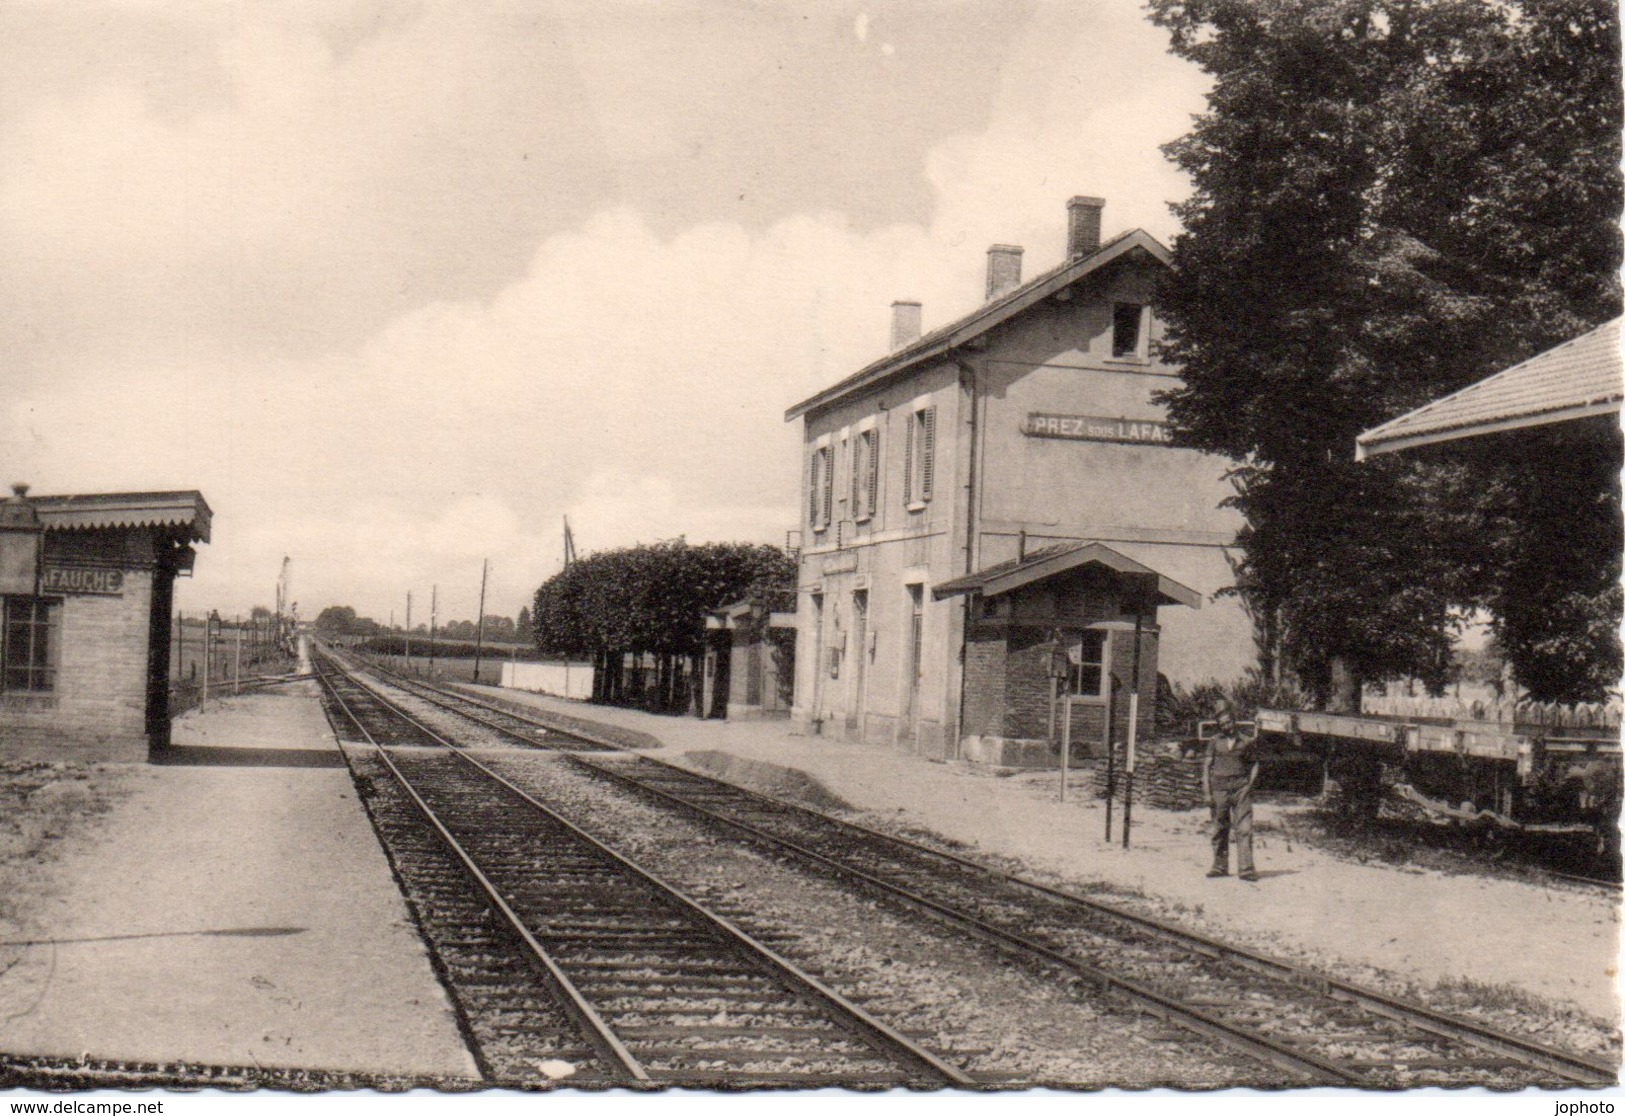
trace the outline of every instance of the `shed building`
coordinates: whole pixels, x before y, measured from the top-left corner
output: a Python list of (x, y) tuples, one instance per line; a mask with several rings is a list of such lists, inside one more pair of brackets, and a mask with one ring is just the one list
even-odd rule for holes
[(208, 541), (212, 513), (199, 491), (29, 497), (25, 486), (17, 486), (12, 497), (0, 504), (0, 664), (0, 757), (142, 762), (169, 741), (170, 650), (174, 579), (193, 570), (195, 543)]

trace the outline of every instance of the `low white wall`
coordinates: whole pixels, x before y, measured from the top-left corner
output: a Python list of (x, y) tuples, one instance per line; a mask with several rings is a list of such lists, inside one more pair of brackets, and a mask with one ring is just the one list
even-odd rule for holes
[(589, 663), (503, 661), (500, 683), (502, 687), (586, 700), (591, 698), (593, 689), (593, 666)]

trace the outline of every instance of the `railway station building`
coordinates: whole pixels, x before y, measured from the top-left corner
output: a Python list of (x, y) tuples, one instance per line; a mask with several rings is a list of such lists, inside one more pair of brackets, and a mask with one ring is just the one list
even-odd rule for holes
[(189, 491), (31, 497), (21, 485), (0, 506), (0, 757), (87, 761), (142, 762), (169, 742), (170, 649), (175, 577), (191, 573), (195, 558), (193, 544), (209, 540), (211, 512), (201, 493)]
[(1213, 594), (1233, 582), (1229, 554), (1241, 517), (1218, 505), (1230, 493), (1224, 460), (1172, 445), (1164, 410), (1151, 397), (1178, 383), (1178, 371), (1156, 355), (1162, 329), (1151, 298), (1169, 251), (1142, 229), (1100, 239), (1103, 199), (1076, 196), (1066, 206), (1066, 257), (1060, 265), (1024, 282), (1021, 247), (996, 244), (988, 250), (986, 300), (973, 312), (922, 336), (919, 303), (893, 303), (892, 352), (786, 412), (803, 424), (803, 484), (793, 719), (811, 732), (901, 747), (932, 757), (981, 759), (1000, 765), (1053, 748), (1051, 674), (1085, 699), (1073, 722), (1074, 751), (1097, 755), (1124, 734), (1119, 692), (1129, 688), (1138, 651), (1140, 692), (1151, 707), (1158, 673), (1179, 683), (1234, 679), (1257, 660), (1251, 624), (1237, 602)]

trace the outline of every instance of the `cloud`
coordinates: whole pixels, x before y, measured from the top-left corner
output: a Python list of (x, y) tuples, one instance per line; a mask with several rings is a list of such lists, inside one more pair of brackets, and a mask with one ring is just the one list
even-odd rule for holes
[(0, 283), (16, 293), (0, 326), (24, 369), (37, 354), (163, 352), (206, 345), (262, 352), (310, 354), (358, 341), (410, 307), (517, 275), (549, 212), (588, 213), (591, 181), (602, 181), (607, 166), (593, 121), (580, 100), (569, 51), (547, 34), (514, 37), (502, 19), (464, 19), (450, 5), (431, 6), (341, 50), (318, 25), (279, 17), (277, 9), (233, 7), (234, 19), (186, 21), (186, 12), (174, 12), (186, 50), (206, 58), (186, 96), (159, 103), (140, 76), (89, 78), (77, 89), (27, 98), (0, 121)]
[[(533, 239), (507, 279), (474, 296), (422, 298), (351, 337), (324, 324), (321, 345), (283, 345), (252, 334), (233, 346), (186, 342), (187, 323), (234, 300), (268, 298), (260, 324), (267, 334), (340, 315), (354, 290), (408, 281), (417, 219), (436, 237), (453, 227), (410, 207), (445, 204), (447, 181), (426, 192), (380, 190), (380, 175), (410, 173), (413, 129), (449, 129), (463, 106), (480, 102), (469, 64), (490, 41), (429, 18), (406, 36), (369, 39), (341, 58), (327, 41), (275, 25), (246, 28), (226, 51), (235, 108), (197, 106), (189, 117), (164, 117), (128, 88), (110, 87), (41, 109), (5, 136), (31, 155), (22, 172), (0, 172), (0, 208), (36, 299), (48, 302), (73, 266), (107, 269), (115, 306), (76, 306), (64, 321), (114, 339), (139, 335), (143, 286), (154, 285), (159, 345), (39, 346), (62, 363), (0, 400), (0, 464), (46, 491), (200, 487), (217, 511), (216, 533), (184, 602), (238, 612), (266, 599), (283, 553), (295, 556), (296, 595), (308, 615), (339, 602), (379, 618), (439, 581), (449, 617), (472, 616), (481, 558), (494, 561), (493, 601), (512, 612), (559, 565), (561, 517), (568, 514), (584, 551), (674, 536), (779, 543), (798, 520), (799, 430), (781, 419), (785, 408), (885, 352), (892, 299), (921, 299), (929, 329), (975, 306), (989, 242), (1026, 243), (1030, 275), (1061, 260), (1066, 197), (1089, 192), (1107, 196), (1107, 233), (1138, 223), (1165, 237), (1172, 229), (1163, 204), (1183, 187), (1156, 151), (1200, 104), (1196, 78), (1163, 56), (1158, 36), (1132, 8), (1044, 6), (1016, 42), (985, 126), (943, 140), (918, 169), (936, 199), (928, 220), (858, 230), (840, 210), (789, 213), (756, 229), (721, 219), (662, 233), (637, 205), (605, 205), (563, 231)], [(471, 172), (468, 205), (499, 207), (515, 179)], [(415, 69), (433, 35), (463, 36), (434, 46), (450, 60)], [(491, 134), (474, 127), (469, 151), (490, 160)]]

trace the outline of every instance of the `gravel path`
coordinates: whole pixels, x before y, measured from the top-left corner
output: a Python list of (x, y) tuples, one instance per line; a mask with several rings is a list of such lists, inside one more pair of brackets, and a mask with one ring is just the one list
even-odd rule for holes
[(54, 885), (37, 902), (10, 912), (4, 940), (42, 945), (0, 945), (0, 1047), (10, 1052), (141, 1060), (283, 1065), (434, 1076), (472, 1074), (474, 1069), (440, 990), (309, 686), (226, 700), (176, 722), (176, 765), (123, 769), (131, 788), (93, 838), (75, 841), (49, 870)]

